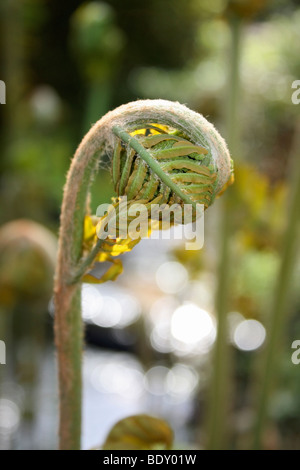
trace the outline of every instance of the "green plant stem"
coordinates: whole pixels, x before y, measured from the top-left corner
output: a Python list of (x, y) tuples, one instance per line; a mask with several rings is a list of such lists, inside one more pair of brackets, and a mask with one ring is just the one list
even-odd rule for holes
[[(227, 324), (228, 302), (228, 293), (230, 286), (230, 235), (232, 231), (231, 223), (230, 204), (230, 191), (223, 196), (220, 229), (220, 247), (219, 258), (220, 260), (217, 275), (217, 289), (215, 302), (218, 322), (217, 335), (213, 359), (211, 386), (209, 390), (210, 395), (208, 405), (207, 448), (212, 450), (225, 449), (227, 444), (228, 432), (229, 379), (230, 369), (229, 348), (227, 342), (227, 337), (228, 331)], [(241, 24), (239, 18), (232, 18), (230, 23), (231, 35), (231, 65), (229, 81), (229, 92), (227, 116), (227, 140), (231, 155), (236, 155), (238, 146), (238, 127), (237, 129), (240, 80), (239, 72), (240, 54)]]
[[(55, 281), (55, 322), (54, 327), (58, 369), (60, 406), (59, 431), (59, 449), (64, 450), (80, 450), (81, 422), (81, 392), (82, 386), (81, 369), (83, 342), (83, 328), (81, 314), (81, 288), (80, 279), (70, 285), (70, 280), (78, 265), (81, 258), (82, 250), (83, 225), (88, 192), (96, 162), (97, 150), (92, 144), (88, 150), (84, 144), (76, 153), (68, 175), (62, 208), (58, 260)], [(78, 174), (81, 165), (81, 160), (86, 153), (90, 153), (89, 160), (82, 171), (79, 179)]]
[(270, 324), (266, 348), (262, 380), (260, 389), (257, 413), (257, 418), (254, 430), (254, 449), (261, 449), (264, 429), (267, 418), (270, 395), (274, 381), (278, 364), (278, 352), (280, 349), (282, 337), (284, 333), (289, 304), (289, 297), (292, 277), (295, 264), (298, 243), (299, 227), (300, 187), (300, 121), (296, 129), (296, 140), (293, 147), (292, 158), (292, 168), (289, 188), (290, 192), (287, 220), (283, 242), (281, 261), (271, 307), (271, 315)]
[(81, 355), (83, 344), (83, 333), (81, 315), (81, 287), (79, 283), (72, 292), (67, 286), (62, 286), (59, 296), (64, 299), (66, 306), (62, 315), (60, 310), (56, 310), (55, 327), (59, 381), (60, 399), (60, 423), (59, 428), (60, 442), (59, 446), (61, 450), (80, 450), (81, 422)]
[(76, 272), (71, 281), (64, 283), (60, 277), (59, 285), (60, 289), (56, 291), (56, 304), (55, 331), (59, 370), (60, 400), (60, 450), (73, 450), (80, 449), (81, 427), (81, 390), (82, 388), (81, 369), (83, 342), (83, 330), (81, 314), (81, 287), (80, 280), (93, 261), (101, 246), (103, 241), (99, 239), (94, 247), (79, 267)]

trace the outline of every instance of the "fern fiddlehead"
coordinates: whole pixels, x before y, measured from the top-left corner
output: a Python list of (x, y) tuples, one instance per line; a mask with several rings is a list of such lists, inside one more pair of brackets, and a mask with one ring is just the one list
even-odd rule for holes
[[(60, 449), (76, 449), (80, 447), (81, 395), (81, 366), (82, 332), (80, 304), (80, 282), (95, 260), (109, 259), (116, 244), (116, 240), (103, 241), (92, 237), (93, 245), (89, 245), (89, 253), (84, 250), (83, 239), (87, 200), (91, 183), (98, 166), (99, 156), (105, 152), (111, 155), (112, 178), (118, 196), (126, 195), (129, 202), (136, 201), (145, 203), (149, 209), (153, 204), (190, 203), (193, 207), (198, 203), (203, 203), (206, 209), (224, 188), (232, 176), (231, 162), (225, 142), (212, 125), (202, 116), (177, 103), (161, 100), (143, 100), (124, 105), (108, 113), (93, 126), (77, 149), (68, 174), (62, 205), (58, 260), (55, 281), (55, 333), (58, 358), (58, 365), (60, 392)], [(117, 254), (121, 253), (123, 249), (117, 249)]]
[[(129, 200), (136, 199), (151, 203), (168, 204), (185, 202), (191, 204), (198, 202), (206, 206), (210, 205), (215, 194), (215, 188), (217, 177), (214, 166), (209, 164), (208, 150), (203, 147), (194, 144), (188, 140), (175, 134), (164, 132), (150, 135), (136, 134), (136, 138), (131, 136), (117, 127), (113, 127), (113, 131), (120, 139), (115, 149), (113, 157), (113, 180), (116, 192), (121, 196), (126, 195)], [(150, 125), (145, 125), (145, 131), (151, 130)], [(123, 144), (124, 140), (128, 144), (126, 149)], [(143, 156), (146, 149), (147, 157)], [(138, 153), (142, 146), (144, 150)]]

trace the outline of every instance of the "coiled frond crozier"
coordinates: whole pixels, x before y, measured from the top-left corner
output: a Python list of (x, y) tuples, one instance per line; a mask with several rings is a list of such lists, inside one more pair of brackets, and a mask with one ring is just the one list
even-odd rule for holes
[[(144, 129), (134, 135), (138, 142), (147, 150), (149, 155), (159, 166), (164, 173), (168, 175), (171, 181), (176, 184), (175, 190), (166, 185), (159, 177), (129, 144), (125, 144), (123, 140), (119, 138), (114, 150), (112, 166), (112, 172), (115, 189), (119, 196), (127, 196), (128, 200), (137, 200), (145, 203), (166, 204), (199, 203), (207, 207), (213, 202), (217, 180), (217, 175), (215, 166), (211, 164), (211, 157), (208, 149), (190, 142), (177, 131), (167, 129), (166, 126), (161, 127), (146, 123)], [(185, 195), (184, 202), (180, 196), (180, 192)]]

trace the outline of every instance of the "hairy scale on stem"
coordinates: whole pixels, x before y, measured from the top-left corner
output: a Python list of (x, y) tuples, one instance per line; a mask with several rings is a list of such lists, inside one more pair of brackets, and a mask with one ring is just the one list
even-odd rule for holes
[(213, 126), (201, 115), (178, 103), (161, 100), (143, 100), (124, 105), (108, 113), (91, 128), (77, 149), (68, 174), (62, 205), (58, 260), (55, 281), (55, 331), (58, 359), (60, 394), (60, 447), (74, 449), (80, 446), (81, 393), (80, 391), (82, 335), (80, 304), (80, 281), (104, 246), (101, 240), (95, 240), (88, 253), (83, 256), (83, 246), (84, 224), (89, 191), (94, 175), (97, 170), (100, 156), (105, 153), (111, 156), (112, 176), (118, 195), (127, 194), (129, 200), (166, 203), (175, 202), (194, 204), (201, 201), (207, 208), (232, 178), (232, 165), (225, 142)]

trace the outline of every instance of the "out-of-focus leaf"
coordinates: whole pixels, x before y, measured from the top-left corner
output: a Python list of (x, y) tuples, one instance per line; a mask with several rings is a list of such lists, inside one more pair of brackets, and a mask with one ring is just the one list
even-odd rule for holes
[(123, 271), (123, 266), (121, 260), (110, 259), (106, 259), (112, 262), (112, 265), (105, 273), (101, 278), (98, 278), (89, 273), (85, 274), (83, 278), (83, 282), (87, 283), (98, 284), (106, 282), (110, 280), (110, 281), (114, 281)]
[(279, 245), (281, 236), (284, 206), (287, 202), (287, 188), (285, 183), (281, 181), (272, 184), (268, 177), (256, 169), (253, 165), (245, 164), (236, 167), (236, 183), (233, 190), (236, 195), (233, 203), (232, 210), (238, 223), (239, 230), (238, 234), (239, 242), (243, 247), (260, 248), (277, 249)]
[(84, 220), (84, 240), (83, 242), (87, 249), (94, 244), (95, 241), (96, 231), (95, 225), (91, 216), (86, 216)]
[(236, 170), (236, 181), (235, 186), (240, 198), (244, 204), (249, 208), (251, 215), (255, 215), (259, 214), (263, 207), (268, 196), (269, 186), (269, 182), (267, 177), (256, 169), (253, 165), (240, 165)]
[(173, 442), (173, 432), (167, 423), (163, 420), (147, 415), (142, 414), (125, 418), (115, 424), (109, 433), (103, 446), (102, 449), (107, 450), (138, 450), (171, 449)]

